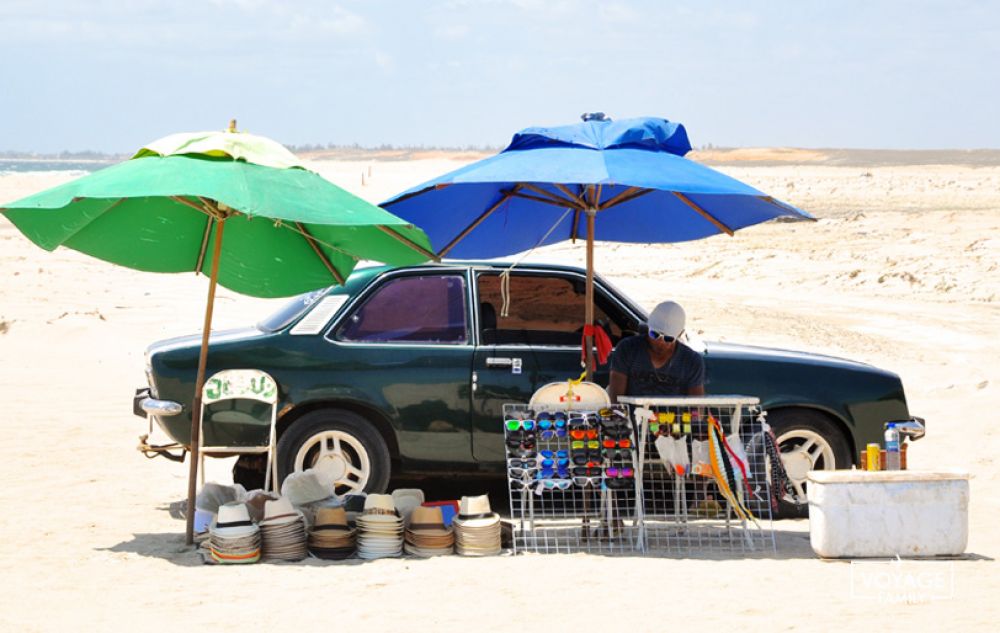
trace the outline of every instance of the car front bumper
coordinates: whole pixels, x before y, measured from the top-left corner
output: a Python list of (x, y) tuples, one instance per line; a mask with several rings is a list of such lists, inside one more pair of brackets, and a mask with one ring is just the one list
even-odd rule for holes
[(172, 401), (152, 398), (149, 387), (137, 389), (133, 401), (133, 413), (138, 416), (144, 418), (148, 416), (163, 417), (177, 415), (183, 412), (183, 406), (179, 403)]

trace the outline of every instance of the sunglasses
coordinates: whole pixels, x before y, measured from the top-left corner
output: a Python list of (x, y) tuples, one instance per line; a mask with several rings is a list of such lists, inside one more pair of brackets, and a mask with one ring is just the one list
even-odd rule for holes
[(604, 448), (622, 448), (626, 449), (631, 448), (632, 444), (631, 439), (605, 439), (602, 443)]
[(606, 451), (605, 456), (608, 459), (612, 461), (623, 461), (632, 462), (632, 454), (628, 451)]
[(538, 468), (531, 466), (533, 467), (510, 467), (508, 472), (512, 475), (516, 477), (522, 477), (526, 475), (531, 475)]
[(665, 334), (652, 329), (649, 329), (649, 337), (654, 340), (658, 339), (668, 343), (674, 342), (676, 339), (676, 337)]
[(674, 424), (675, 418), (675, 414), (672, 412), (666, 412), (664, 413), (659, 413), (657, 419), (649, 421), (649, 428), (652, 433), (670, 433), (670, 426)]
[(544, 479), (539, 482), (539, 485), (546, 490), (566, 490), (574, 483), (570, 480), (566, 479), (552, 480), (554, 479)]
[(600, 443), (596, 439), (587, 441), (575, 440), (571, 442), (571, 449), (575, 450), (586, 449), (600, 449)]
[(566, 420), (557, 420), (553, 421), (549, 420), (539, 420), (537, 424), (538, 427), (541, 431), (542, 439), (551, 439), (553, 436), (558, 437), (566, 437)]
[(634, 469), (630, 467), (608, 467), (605, 472), (609, 478), (630, 478), (634, 476)]
[(505, 444), (510, 448), (514, 450), (534, 450), (535, 446), (535, 442), (532, 440), (526, 440), (508, 439)]
[(596, 465), (596, 460), (600, 460), (600, 456), (599, 452), (594, 452), (584, 451), (584, 452), (573, 455), (572, 460), (574, 464), (580, 466), (585, 465), (589, 466), (593, 464)]
[(567, 458), (553, 459), (542, 459), (541, 462), (542, 467), (550, 469), (557, 465), (560, 468), (566, 468), (569, 464), (569, 459)]
[(541, 457), (550, 459), (555, 458), (564, 458), (568, 457), (568, 451), (564, 450), (552, 451), (554, 450), (542, 450), (538, 452), (541, 456)]
[(537, 463), (536, 459), (527, 459), (513, 458), (509, 460), (509, 466), (513, 467), (530, 468), (536, 467)]
[(601, 481), (601, 477), (598, 476), (594, 477), (589, 477), (585, 476), (579, 477), (576, 476), (572, 478), (572, 482), (576, 485), (582, 487), (587, 487), (588, 485), (592, 485), (596, 487)]
[(608, 489), (628, 489), (634, 487), (634, 480), (630, 478), (613, 478), (611, 479), (605, 479), (604, 483)]
[(586, 467), (574, 467), (571, 473), (575, 476), (600, 477), (601, 472), (600, 466), (590, 461)]
[(571, 430), (569, 433), (570, 437), (575, 440), (580, 440), (587, 439), (592, 440), (597, 438), (598, 434), (597, 429), (589, 429), (585, 430), (579, 429), (581, 430)]
[(536, 480), (543, 480), (557, 478), (565, 478), (569, 476), (569, 471), (567, 467), (560, 467), (557, 469), (550, 468), (543, 468), (537, 472)]
[(518, 420), (512, 419), (505, 421), (505, 428), (509, 431), (520, 431), (518, 430), (533, 431), (535, 428), (535, 420)]

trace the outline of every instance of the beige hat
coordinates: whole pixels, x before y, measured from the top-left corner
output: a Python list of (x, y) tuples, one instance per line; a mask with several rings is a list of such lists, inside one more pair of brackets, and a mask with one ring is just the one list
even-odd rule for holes
[(358, 519), (359, 525), (370, 522), (402, 523), (398, 515), (391, 495), (385, 494), (369, 494), (366, 498), (362, 515)]
[(458, 531), (464, 528), (482, 528), (499, 524), (499, 516), (491, 510), (488, 494), (478, 496), (463, 496), (460, 501), (459, 513), (453, 520), (453, 524)]
[(290, 500), (284, 497), (280, 497), (276, 500), (266, 502), (264, 510), (264, 518), (259, 525), (264, 526), (273, 526), (286, 524), (302, 518), (302, 513), (294, 508)]
[(439, 506), (429, 507), (420, 506), (413, 509), (409, 526), (407, 531), (413, 534), (421, 537), (446, 536), (454, 534), (452, 529), (445, 526), (442, 509)]
[(235, 538), (257, 533), (258, 529), (252, 522), (246, 505), (241, 502), (231, 502), (220, 506), (216, 522), (210, 529), (212, 535), (225, 538)]
[(346, 512), (343, 507), (321, 507), (316, 510), (314, 528), (338, 526), (348, 528), (348, 522)]

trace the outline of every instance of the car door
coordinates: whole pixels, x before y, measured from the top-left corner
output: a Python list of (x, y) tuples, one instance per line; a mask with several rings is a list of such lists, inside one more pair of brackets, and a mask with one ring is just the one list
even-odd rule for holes
[(333, 337), (344, 363), (348, 363), (352, 388), (360, 393), (359, 397), (386, 412), (395, 430), (404, 470), (451, 468), (464, 463), (472, 467), (469, 410), (473, 345), (469, 303), (468, 272), (467, 268), (442, 268), (390, 273), (377, 280), (337, 326)]
[[(477, 312), (477, 344), (473, 361), (472, 425), (474, 457), (482, 468), (500, 468), (504, 458), (502, 435), (502, 408), (504, 403), (527, 403), (535, 391), (546, 384), (579, 377), (581, 371), (581, 339), (585, 316), (585, 279), (582, 274), (571, 271), (518, 268), (510, 274), (506, 306), (499, 271), (495, 269), (474, 269), (473, 279)], [(602, 323), (614, 343), (624, 335), (637, 329), (638, 317), (601, 286), (595, 288), (595, 321)], [(605, 387), (608, 383), (609, 371), (606, 364), (595, 373), (594, 380)]]

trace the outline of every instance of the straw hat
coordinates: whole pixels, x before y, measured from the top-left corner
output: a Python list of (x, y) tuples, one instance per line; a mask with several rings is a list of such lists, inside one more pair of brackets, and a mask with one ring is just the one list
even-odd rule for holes
[(425, 496), (422, 490), (418, 489), (397, 489), (391, 494), (396, 510), (405, 521), (408, 521), (413, 510), (421, 505), (425, 500)]
[(412, 535), (423, 538), (440, 536), (442, 537), (453, 536), (453, 530), (445, 526), (444, 522), (443, 513), (440, 507), (428, 507), (420, 506), (414, 508), (407, 532)]
[(257, 533), (257, 528), (251, 521), (246, 505), (241, 502), (232, 502), (220, 506), (216, 522), (210, 529), (211, 534), (225, 538), (236, 538)]
[(355, 539), (356, 531), (348, 526), (346, 510), (342, 507), (323, 507), (316, 510), (316, 522), (308, 538), (308, 545), (309, 551), (319, 558), (338, 560), (347, 558), (354, 554), (356, 547)]
[(469, 528), (479, 528), (499, 526), (500, 516), (491, 510), (488, 494), (478, 496), (463, 496), (460, 501), (459, 514), (453, 519), (453, 524), (457, 530)]
[(396, 508), (391, 495), (385, 494), (369, 494), (365, 500), (364, 509), (358, 520), (363, 520), (367, 522), (397, 522), (400, 518), (396, 512)]
[(302, 513), (294, 508), (290, 500), (284, 497), (279, 497), (277, 500), (265, 502), (264, 517), (260, 524), (261, 527), (270, 526), (278, 526), (288, 524), (302, 518)]
[(215, 524), (210, 528), (209, 549), (212, 558), (215, 562), (223, 564), (244, 564), (257, 562), (261, 555), (261, 539), (259, 528), (250, 521), (249, 513), (244, 503), (226, 503), (219, 507), (219, 515)]

